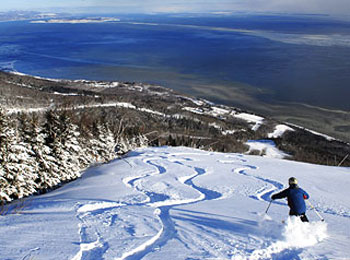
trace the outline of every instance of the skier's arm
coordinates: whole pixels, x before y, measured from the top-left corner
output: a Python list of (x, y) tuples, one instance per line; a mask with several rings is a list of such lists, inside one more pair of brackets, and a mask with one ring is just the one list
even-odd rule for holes
[(271, 196), (272, 201), (273, 200), (277, 199), (281, 199), (287, 197), (288, 193), (287, 190), (289, 189), (286, 189), (278, 193)]
[(304, 200), (309, 199), (309, 194), (305, 191), (303, 189), (303, 196)]

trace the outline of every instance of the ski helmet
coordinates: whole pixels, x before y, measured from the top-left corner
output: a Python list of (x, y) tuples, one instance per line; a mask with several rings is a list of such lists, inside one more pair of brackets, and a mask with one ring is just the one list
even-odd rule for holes
[(298, 183), (297, 179), (295, 177), (291, 177), (290, 179), (289, 177), (289, 185), (297, 185)]

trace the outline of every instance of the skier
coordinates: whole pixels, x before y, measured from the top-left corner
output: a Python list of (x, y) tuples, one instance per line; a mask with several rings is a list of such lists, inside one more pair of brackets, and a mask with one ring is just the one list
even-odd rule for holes
[(286, 189), (278, 193), (271, 196), (272, 201), (273, 200), (278, 199), (287, 198), (290, 209), (289, 215), (292, 216), (300, 216), (300, 219), (304, 222), (310, 222), (305, 214), (306, 210), (305, 200), (309, 198), (309, 196), (307, 192), (306, 192), (297, 185), (298, 183), (297, 179), (293, 177), (292, 177), (290, 178), (289, 179), (289, 188)]

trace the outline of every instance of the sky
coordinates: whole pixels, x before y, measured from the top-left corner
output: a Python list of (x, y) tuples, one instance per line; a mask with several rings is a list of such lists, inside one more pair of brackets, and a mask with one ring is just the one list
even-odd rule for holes
[(85, 12), (93, 11), (102, 12), (129, 13), (173, 12), (210, 12), (227, 11), (232, 12), (236, 11), (261, 12), (276, 12), (299, 13), (309, 13), (350, 15), (350, 0), (283, 0), (48, 0), (1, 0), (0, 11), (19, 10), (50, 11)]

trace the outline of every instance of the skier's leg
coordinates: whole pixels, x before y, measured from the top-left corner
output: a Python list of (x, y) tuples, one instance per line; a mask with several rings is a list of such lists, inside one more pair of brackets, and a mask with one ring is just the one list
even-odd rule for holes
[(306, 213), (300, 215), (300, 217), (301, 221), (304, 222), (309, 222), (309, 221), (306, 215), (304, 214)]

